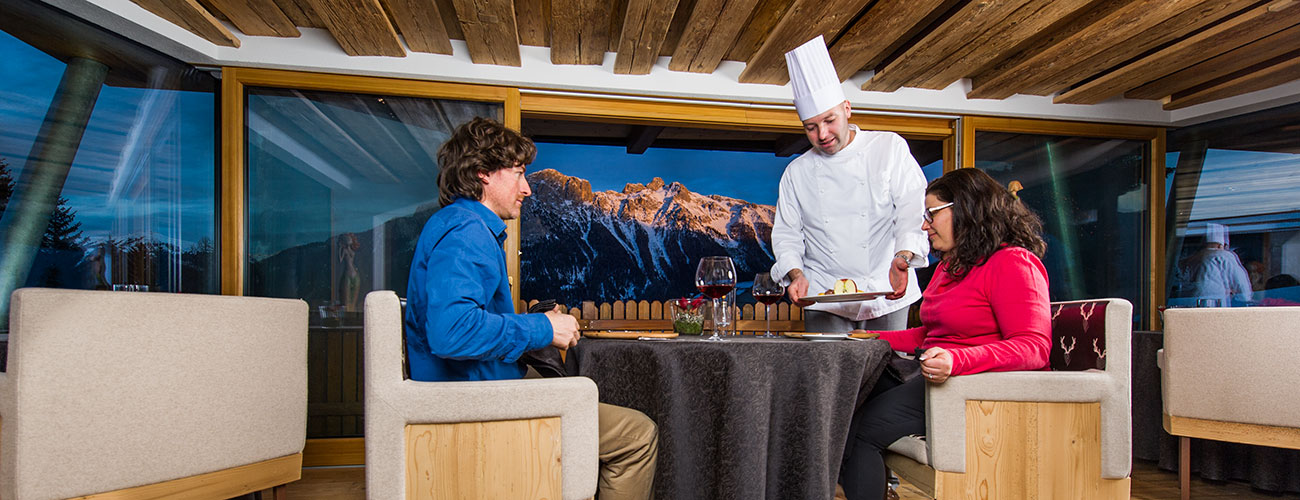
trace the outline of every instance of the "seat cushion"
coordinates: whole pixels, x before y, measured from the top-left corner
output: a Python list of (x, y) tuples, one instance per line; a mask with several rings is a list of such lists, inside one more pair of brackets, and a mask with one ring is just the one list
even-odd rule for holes
[(886, 450), (908, 457), (921, 464), (929, 465), (929, 459), (928, 452), (924, 435), (909, 435), (901, 438), (892, 443)]
[(1107, 301), (1085, 301), (1052, 304), (1052, 343), (1049, 359), (1051, 369), (1057, 371), (1080, 371), (1092, 369), (1105, 369), (1106, 342), (1105, 337), (1106, 332), (1105, 321)]

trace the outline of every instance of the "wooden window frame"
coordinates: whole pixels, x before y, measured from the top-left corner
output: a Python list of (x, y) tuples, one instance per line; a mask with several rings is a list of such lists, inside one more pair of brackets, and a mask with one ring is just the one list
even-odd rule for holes
[(1137, 140), (1146, 142), (1150, 157), (1144, 174), (1147, 178), (1147, 220), (1145, 226), (1147, 233), (1147, 280), (1149, 287), (1143, 299), (1147, 303), (1136, 305), (1146, 319), (1141, 325), (1150, 330), (1160, 329), (1157, 306), (1165, 304), (1165, 222), (1164, 218), (1166, 129), (1162, 127), (1030, 119), (970, 116), (963, 118), (960, 126), (961, 154), (960, 168), (972, 168), (975, 163), (975, 136), (977, 131)]
[[(244, 295), (246, 286), (247, 198), (245, 142), (245, 86), (253, 86), (367, 94), (500, 103), (504, 106), (503, 115), (505, 125), (518, 131), (520, 126), (520, 94), (517, 88), (360, 76), (249, 68), (225, 67), (222, 71), (221, 96), (221, 161), (218, 194), (220, 214), (219, 239), (221, 293), (225, 295)], [(507, 241), (507, 261), (517, 276), (518, 260), (518, 221), (511, 221), (512, 238)]]

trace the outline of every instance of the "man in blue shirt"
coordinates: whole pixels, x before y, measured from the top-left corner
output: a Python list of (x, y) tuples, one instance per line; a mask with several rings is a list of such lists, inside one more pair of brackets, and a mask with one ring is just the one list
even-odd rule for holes
[[(518, 359), (526, 352), (552, 345), (562, 349), (574, 346), (580, 337), (576, 318), (555, 310), (540, 314), (516, 314), (513, 307), (505, 257), (506, 220), (518, 218), (523, 199), (531, 194), (524, 170), (534, 158), (537, 150), (530, 140), (492, 120), (477, 118), (459, 127), (438, 151), (440, 203), (443, 207), (430, 218), (417, 241), (407, 289), (408, 301), (404, 320), (408, 362), (413, 381), (458, 381), (516, 379), (524, 377), (527, 367)], [(600, 470), (599, 499), (649, 499), (655, 468), (658, 433), (653, 422), (639, 411), (605, 404), (598, 405)]]

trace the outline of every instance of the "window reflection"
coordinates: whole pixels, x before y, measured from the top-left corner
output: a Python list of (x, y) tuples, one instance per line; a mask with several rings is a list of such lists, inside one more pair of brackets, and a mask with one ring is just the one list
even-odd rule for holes
[[(1121, 297), (1140, 305), (1144, 296), (1146, 188), (1146, 141), (989, 132), (976, 132), (976, 167), (984, 170), (1005, 186), (1016, 180), (1024, 187), (1018, 193), (1021, 199), (1042, 218), (1048, 248), (1043, 260), (1048, 272), (1052, 301), (1108, 297)], [(1135, 321), (1141, 322), (1140, 314), (1135, 314)]]
[(214, 135), (215, 81), (210, 75), (88, 25), (49, 7), (23, 0), (0, 4), (0, 16), (26, 20), (6, 25), (0, 39), (0, 147), (0, 242), (0, 264), (5, 279), (0, 289), (0, 332), (8, 327), (3, 318), (11, 288), (26, 286), (205, 293), (216, 292)]
[(436, 152), (455, 127), (479, 115), (501, 119), (501, 104), (249, 87), (246, 94), (248, 213), (248, 295), (301, 298), (309, 304), (308, 371), (308, 438), (359, 436), (363, 431), (361, 360), (362, 303), (369, 290), (390, 289), (404, 297), (415, 243), (428, 217), (438, 209)]
[(1167, 225), (1169, 229), (1168, 307), (1220, 307), (1256, 305), (1300, 305), (1300, 288), (1295, 281), (1300, 274), (1300, 186), (1300, 137), (1294, 133), (1300, 125), (1300, 105), (1292, 105), (1176, 130), (1169, 135), (1172, 180), (1168, 198)]

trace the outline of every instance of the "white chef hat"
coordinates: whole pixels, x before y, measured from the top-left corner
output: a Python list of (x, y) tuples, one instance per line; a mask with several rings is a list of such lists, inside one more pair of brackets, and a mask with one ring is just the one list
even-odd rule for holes
[(1206, 242), (1217, 243), (1223, 245), (1227, 245), (1228, 237), (1228, 232), (1227, 227), (1221, 224), (1213, 223), (1207, 223), (1206, 230)]
[(825, 112), (846, 100), (839, 78), (831, 60), (823, 38), (820, 35), (785, 54), (794, 96), (794, 102), (800, 120), (806, 120)]

